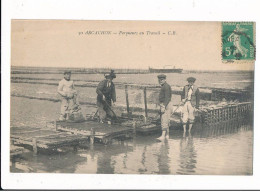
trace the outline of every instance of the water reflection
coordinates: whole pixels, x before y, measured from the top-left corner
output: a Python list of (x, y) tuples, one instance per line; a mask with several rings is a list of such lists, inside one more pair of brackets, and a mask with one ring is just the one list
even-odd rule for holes
[(146, 161), (147, 159), (146, 154), (147, 150), (147, 146), (144, 146), (144, 148), (141, 157), (142, 155), (141, 160), (142, 167), (138, 169), (138, 171), (141, 175), (142, 174), (147, 172)]
[[(183, 134), (182, 128), (170, 131), (170, 139), (162, 142), (155, 140), (160, 134), (141, 136), (137, 136), (130, 140), (120, 141), (115, 141), (110, 145), (102, 145), (86, 146), (86, 149), (81, 148), (75, 153), (72, 148), (63, 153), (55, 153), (41, 152), (35, 157), (31, 152), (24, 154), (13, 162), (11, 168), (11, 172), (38, 172), (79, 173), (118, 174), (186, 174), (250, 174), (252, 171), (252, 151), (253, 137), (252, 126), (239, 121), (207, 126), (196, 124), (190, 133)], [(211, 150), (219, 154), (216, 156)]]
[(114, 172), (114, 163), (112, 163), (111, 156), (112, 156), (110, 151), (105, 148), (103, 152), (98, 155), (97, 164), (97, 173), (100, 174), (113, 174)]
[(161, 142), (161, 144), (158, 157), (158, 166), (159, 172), (157, 173), (162, 174), (170, 174), (170, 170), (169, 163), (170, 162), (169, 151), (170, 147), (169, 146), (168, 140), (164, 140), (166, 141)]
[(31, 152), (22, 154), (19, 158), (17, 157), (12, 159), (12, 164), (13, 164), (10, 168), (11, 173), (12, 172), (21, 172), (19, 171), (25, 172), (44, 173), (48, 172), (65, 173), (74, 173), (76, 169), (76, 165), (74, 164), (78, 164), (85, 163), (87, 159), (71, 151), (68, 152), (64, 153), (51, 152), (53, 153), (47, 152), (42, 152), (36, 156)]
[(111, 174), (115, 173), (115, 169), (118, 164), (119, 166), (119, 160), (116, 159), (119, 157), (120, 157), (120, 166), (122, 169), (126, 168), (127, 164), (127, 159), (128, 153), (133, 151), (133, 147), (129, 145), (128, 146), (128, 142), (120, 141), (116, 141), (118, 142), (114, 142), (114, 144), (105, 146), (103, 145), (95, 146), (99, 148), (94, 152), (97, 154), (97, 173), (100, 174)]
[(179, 167), (177, 171), (178, 174), (194, 174), (195, 172), (197, 160), (196, 162), (197, 155), (196, 152), (194, 145), (193, 138), (190, 132), (187, 138), (185, 134), (184, 134), (182, 138), (180, 140), (180, 148), (179, 163)]

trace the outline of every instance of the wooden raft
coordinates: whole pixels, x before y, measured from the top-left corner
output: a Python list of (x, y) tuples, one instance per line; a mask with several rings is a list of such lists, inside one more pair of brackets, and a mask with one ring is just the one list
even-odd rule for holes
[(131, 137), (133, 133), (133, 129), (129, 127), (116, 124), (110, 125), (106, 123), (99, 123), (95, 121), (91, 121), (87, 120), (86, 121), (80, 122), (56, 121), (56, 129), (60, 131), (63, 131), (72, 133), (72, 134), (88, 136), (91, 144), (93, 144), (96, 140), (98, 141), (106, 144), (111, 142), (112, 140), (113, 139), (120, 138), (122, 139)]
[(24, 148), (19, 146), (11, 145), (10, 148), (10, 154), (11, 158), (18, 155), (23, 154), (25, 150)]
[(17, 145), (15, 144), (23, 145), (27, 145), (32, 146), (34, 153), (37, 154), (38, 150), (38, 148), (49, 149), (56, 149), (65, 146), (75, 146), (80, 145), (78, 144), (87, 140), (87, 136), (69, 134), (56, 131), (48, 129), (42, 129), (22, 128), (24, 129), (14, 127), (12, 128), (11, 129), (11, 141), (12, 145)]

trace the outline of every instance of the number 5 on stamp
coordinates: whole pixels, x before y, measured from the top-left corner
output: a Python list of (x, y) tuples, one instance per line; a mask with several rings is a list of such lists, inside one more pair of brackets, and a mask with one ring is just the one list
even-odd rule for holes
[(253, 22), (222, 22), (222, 60), (225, 61), (232, 61), (237, 60), (235, 61), (242, 60), (240, 61), (251, 60), (255, 60), (255, 23)]

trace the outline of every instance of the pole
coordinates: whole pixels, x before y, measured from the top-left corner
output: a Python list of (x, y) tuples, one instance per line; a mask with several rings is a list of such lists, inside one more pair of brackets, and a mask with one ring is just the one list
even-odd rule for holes
[(97, 107), (95, 114), (94, 112), (94, 115), (90, 118), (92, 118), (93, 121), (96, 115), (97, 115), (98, 109)]
[(37, 155), (38, 150), (37, 149), (37, 140), (38, 139), (34, 138), (32, 140), (33, 145), (33, 149), (34, 155)]
[[(171, 113), (174, 114), (177, 110), (183, 103), (182, 100), (178, 105), (176, 109)], [(184, 103), (185, 103), (185, 102), (184, 101)]]
[(104, 101), (105, 103), (109, 109), (114, 115), (117, 121), (118, 120), (119, 120), (117, 116), (110, 106), (106, 101), (105, 99)]
[(57, 131), (57, 120), (55, 120), (55, 131)]
[(144, 97), (145, 111), (145, 117), (148, 118), (148, 114), (147, 105), (146, 90), (146, 88), (145, 86), (143, 91), (144, 93)]
[(94, 143), (94, 137), (95, 139), (94, 135), (95, 137), (95, 132), (93, 128), (91, 128), (90, 142), (91, 145), (95, 144)]
[(125, 89), (126, 101), (127, 109), (128, 117), (130, 112), (129, 105), (128, 92), (128, 87), (129, 86), (125, 85)]

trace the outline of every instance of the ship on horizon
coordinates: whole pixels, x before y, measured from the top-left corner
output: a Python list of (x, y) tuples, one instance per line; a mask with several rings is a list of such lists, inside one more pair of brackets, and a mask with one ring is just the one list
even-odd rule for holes
[[(152, 73), (182, 73), (183, 69), (177, 68), (174, 67), (176, 66), (171, 66), (167, 65), (166, 67), (165, 65), (163, 69), (157, 69), (149, 67), (149, 72)], [(171, 67), (173, 68), (168, 68)]]

